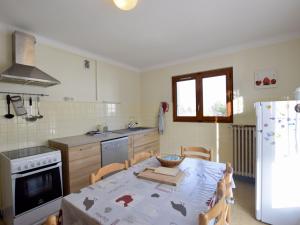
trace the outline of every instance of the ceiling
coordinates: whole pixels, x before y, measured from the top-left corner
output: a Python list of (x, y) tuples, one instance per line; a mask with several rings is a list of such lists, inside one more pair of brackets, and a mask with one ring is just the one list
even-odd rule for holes
[(0, 0), (0, 22), (6, 23), (62, 43), (68, 44), (103, 57), (142, 70), (157, 67), (161, 65), (179, 61), (227, 48), (237, 46), (290, 34), (300, 33), (300, 0), (294, 0), (171, 0), (140, 0), (136, 8), (128, 12), (120, 10), (114, 6), (112, 0)]

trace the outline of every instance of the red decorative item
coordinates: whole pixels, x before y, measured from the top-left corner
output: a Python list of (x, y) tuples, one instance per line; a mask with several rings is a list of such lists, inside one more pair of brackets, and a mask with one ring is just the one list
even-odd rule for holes
[(256, 88), (260, 88), (258, 89), (265, 88), (272, 88), (277, 87), (278, 80), (277, 79), (277, 74), (275, 70), (270, 69), (268, 70), (262, 70), (255, 72), (254, 84)]
[(161, 102), (161, 105), (163, 109), (164, 114), (165, 113), (169, 111), (169, 104), (166, 102)]
[(270, 85), (271, 84), (271, 80), (267, 77), (266, 76), (263, 80), (263, 85)]
[(126, 207), (127, 207), (129, 203), (133, 201), (133, 199), (131, 195), (125, 195), (121, 197), (116, 200), (116, 202), (123, 202), (125, 208)]
[(272, 79), (271, 82), (271, 84), (276, 84), (277, 80), (276, 79)]

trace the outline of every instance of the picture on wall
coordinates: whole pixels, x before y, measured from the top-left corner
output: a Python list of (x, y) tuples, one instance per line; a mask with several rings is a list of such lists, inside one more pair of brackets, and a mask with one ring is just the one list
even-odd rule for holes
[(255, 72), (255, 78), (254, 83), (256, 88), (272, 88), (277, 87), (278, 80), (277, 79), (277, 75), (275, 71), (273, 70), (263, 70)]

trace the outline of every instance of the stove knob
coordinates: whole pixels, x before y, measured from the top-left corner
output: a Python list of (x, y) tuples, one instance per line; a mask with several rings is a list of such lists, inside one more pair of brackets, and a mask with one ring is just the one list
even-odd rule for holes
[(20, 171), (21, 171), (21, 166), (18, 166), (17, 170)]
[(46, 164), (48, 162), (45, 160), (44, 159), (43, 164)]
[(53, 158), (53, 162), (56, 162), (58, 160), (55, 158)]
[(39, 167), (41, 163), (38, 161), (37, 164)]
[(31, 163), (31, 167), (34, 167), (36, 165), (33, 163)]
[(48, 159), (48, 163), (51, 163), (53, 161), (50, 159)]
[(28, 165), (25, 165), (24, 168), (27, 169), (28, 169)]

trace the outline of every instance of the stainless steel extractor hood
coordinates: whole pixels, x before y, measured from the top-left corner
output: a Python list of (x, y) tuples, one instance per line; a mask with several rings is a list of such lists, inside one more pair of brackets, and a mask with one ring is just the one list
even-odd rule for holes
[(6, 70), (0, 74), (0, 81), (5, 82), (21, 84), (41, 86), (46, 87), (56, 85), (61, 83), (51, 76), (42, 71), (35, 66), (35, 46), (36, 40), (34, 36), (22, 32), (16, 31), (13, 34), (12, 46), (13, 54), (13, 65)]

